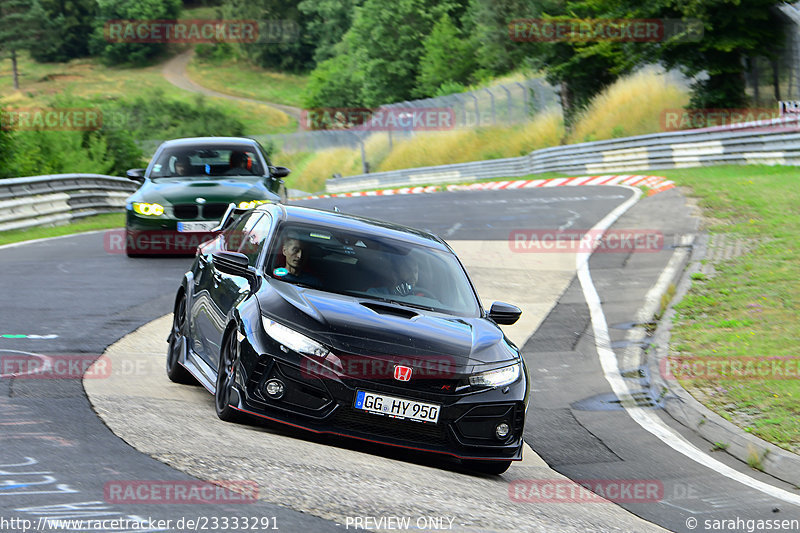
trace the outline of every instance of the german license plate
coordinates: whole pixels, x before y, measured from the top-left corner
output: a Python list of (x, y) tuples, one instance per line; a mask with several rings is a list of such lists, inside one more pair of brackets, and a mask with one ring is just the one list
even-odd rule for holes
[(441, 406), (436, 404), (431, 404), (363, 391), (357, 391), (354, 408), (358, 410), (362, 410), (373, 413), (377, 413), (396, 418), (436, 423), (438, 420)]
[(177, 222), (177, 228), (179, 232), (209, 232), (219, 225), (219, 221), (198, 221), (194, 222)]

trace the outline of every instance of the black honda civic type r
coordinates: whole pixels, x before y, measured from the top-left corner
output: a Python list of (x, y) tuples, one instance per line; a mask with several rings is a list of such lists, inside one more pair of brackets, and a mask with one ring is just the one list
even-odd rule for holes
[(173, 324), (168, 340), (167, 373), (172, 381), (186, 383), (195, 379), (214, 395), (217, 415), (231, 422), (249, 415), (319, 433), (332, 434), (458, 458), (470, 469), (487, 473), (503, 473), (513, 461), (522, 459), (523, 431), (529, 392), (529, 377), (518, 348), (506, 338), (498, 325), (515, 323), (521, 311), (513, 305), (497, 302), (484, 311), (466, 272), (449, 245), (434, 235), (404, 226), (340, 213), (269, 203), (249, 210), (230, 206), (212, 239), (199, 246), (193, 266), (184, 276), (175, 301)]

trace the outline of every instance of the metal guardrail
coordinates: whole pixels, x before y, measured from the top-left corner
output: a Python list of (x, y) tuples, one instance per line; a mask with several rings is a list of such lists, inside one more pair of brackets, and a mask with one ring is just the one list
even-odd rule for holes
[(373, 173), (330, 179), (326, 183), (326, 193), (336, 193), (367, 189), (477, 180), (486, 178), (515, 177), (552, 172), (580, 174), (613, 173), (691, 167), (722, 164), (775, 164), (800, 165), (800, 117), (789, 117), (740, 124), (722, 127), (660, 133), (540, 149), (522, 157), (483, 161)]
[(4, 179), (0, 180), (0, 231), (64, 223), (71, 220), (102, 213), (120, 211), (124, 206), (126, 198), (140, 186), (136, 183), (124, 178), (93, 174), (60, 174), (54, 175)]
[[(588, 174), (677, 168), (721, 164), (777, 164), (800, 165), (800, 117), (789, 117), (723, 127), (661, 133), (541, 149), (521, 157), (398, 170), (331, 179), (326, 182), (327, 192), (335, 193), (366, 189), (481, 180), (486, 178), (517, 177), (548, 172)], [(127, 196), (138, 188), (138, 184), (124, 178), (93, 174), (61, 174), (0, 180), (0, 231), (60, 223), (95, 214), (121, 210)]]

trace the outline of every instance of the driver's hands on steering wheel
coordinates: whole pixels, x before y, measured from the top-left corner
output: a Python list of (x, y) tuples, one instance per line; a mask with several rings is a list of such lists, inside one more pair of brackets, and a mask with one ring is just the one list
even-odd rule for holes
[(411, 284), (407, 282), (399, 282), (394, 288), (394, 292), (399, 295), (404, 296), (411, 295), (413, 288)]

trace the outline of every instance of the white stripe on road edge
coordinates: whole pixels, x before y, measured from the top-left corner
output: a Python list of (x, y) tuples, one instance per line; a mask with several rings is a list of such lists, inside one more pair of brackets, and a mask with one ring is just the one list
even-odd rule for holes
[(67, 238), (82, 235), (86, 235), (110, 231), (117, 228), (107, 228), (109, 229), (94, 230), (63, 235), (58, 236), (27, 240), (3, 245), (0, 245), (0, 250), (10, 248), (47, 241)]
[[(580, 252), (576, 258), (577, 271), (583, 294), (589, 308), (597, 352), (606, 379), (625, 410), (637, 424), (676, 451), (698, 463), (711, 469), (724, 476), (791, 504), (800, 505), (800, 496), (760, 481), (736, 470), (711, 457), (696, 447), (658, 418), (653, 412), (631, 404), (631, 393), (619, 370), (615, 353), (610, 347), (610, 339), (607, 323), (597, 291), (593, 283), (587, 262), (592, 252)], [(605, 232), (613, 223), (639, 199), (642, 193), (639, 188), (627, 187), (634, 192), (633, 196), (615, 209), (593, 227), (591, 231)]]

